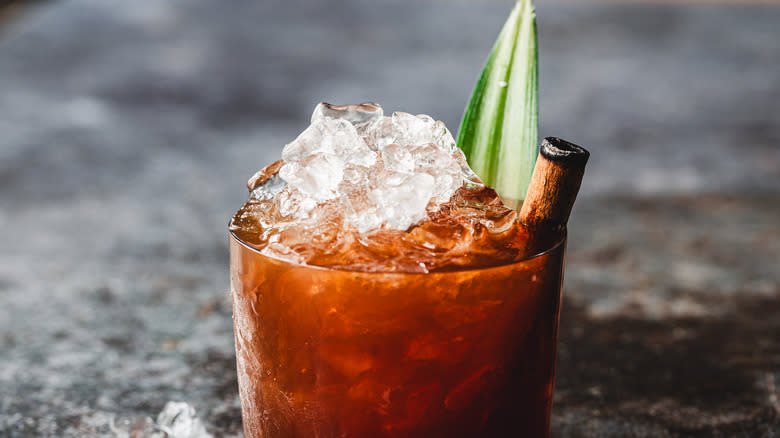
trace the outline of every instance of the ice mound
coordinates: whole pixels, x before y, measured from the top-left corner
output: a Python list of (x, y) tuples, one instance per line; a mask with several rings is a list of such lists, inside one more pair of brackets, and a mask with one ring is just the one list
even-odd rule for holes
[(278, 177), (286, 183), (286, 189), (280, 187), (276, 179), (255, 189), (254, 197), (267, 199), (278, 194), (280, 213), (298, 221), (311, 219), (313, 208), (328, 201), (343, 214), (343, 226), (351, 226), (362, 233), (382, 227), (404, 230), (427, 217), (428, 213), (451, 198), (455, 191), (466, 183), (474, 184), (479, 183), (446, 126), (428, 116), (397, 112), (385, 117), (382, 107), (373, 103), (339, 106), (320, 103), (315, 109), (311, 119), (311, 125), (293, 141), (286, 145), (282, 153), (283, 164), (278, 172)]
[(295, 263), (371, 272), (424, 272), (493, 266), (512, 262), (530, 251), (526, 244), (527, 231), (516, 219), (517, 213), (504, 205), (495, 191), (483, 185), (467, 165), (465, 158), (444, 124), (429, 117), (398, 112), (386, 117), (378, 104), (337, 106), (321, 103), (314, 110), (311, 125), (283, 150), (282, 159), (260, 171), (248, 181), (251, 197), (234, 216), (229, 228), (237, 238), (266, 255)]

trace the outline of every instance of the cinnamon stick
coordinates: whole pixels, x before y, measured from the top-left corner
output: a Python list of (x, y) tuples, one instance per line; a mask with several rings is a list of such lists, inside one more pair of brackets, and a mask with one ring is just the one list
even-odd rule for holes
[(526, 225), (533, 227), (542, 227), (550, 229), (559, 229), (565, 227), (581, 184), (585, 166), (590, 155), (588, 151), (579, 146), (556, 137), (548, 137), (543, 140), (524, 202), (519, 214), (519, 220)]

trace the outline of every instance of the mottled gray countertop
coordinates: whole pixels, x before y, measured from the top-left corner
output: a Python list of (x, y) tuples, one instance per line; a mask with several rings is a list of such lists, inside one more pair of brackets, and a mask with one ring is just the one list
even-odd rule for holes
[[(387, 108), (433, 114), (455, 129), (473, 83), (511, 4), (497, 1), (216, 1), (124, 2), (75, 0), (45, 3), (1, 31), (0, 54), (0, 436), (110, 436), (142, 428), (171, 400), (189, 402), (214, 436), (238, 436), (241, 427), (228, 290), (226, 221), (245, 198), (244, 181), (258, 168), (277, 158), (283, 145), (305, 127), (311, 109), (320, 99), (337, 103), (377, 100)], [(780, 5), (566, 3), (538, 1), (541, 54), (541, 134), (561, 136), (588, 147), (593, 155), (571, 223), (553, 426), (555, 437), (780, 437), (780, 268)]]

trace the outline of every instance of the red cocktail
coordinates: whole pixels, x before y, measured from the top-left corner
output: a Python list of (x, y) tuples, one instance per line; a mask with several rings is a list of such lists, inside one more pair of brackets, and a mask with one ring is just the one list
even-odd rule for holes
[(514, 263), (490, 268), (421, 274), (360, 272), (299, 265), (265, 256), (233, 236), (231, 243), (231, 273), (238, 370), (245, 434), (249, 437), (459, 437), (548, 436), (553, 389), (564, 245), (561, 238), (544, 253)]

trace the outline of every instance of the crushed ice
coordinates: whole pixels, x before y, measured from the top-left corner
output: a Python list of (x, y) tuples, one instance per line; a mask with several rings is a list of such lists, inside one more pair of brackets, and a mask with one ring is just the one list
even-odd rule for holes
[(479, 180), (467, 165), (464, 155), (456, 146), (454, 138), (444, 124), (427, 116), (396, 112), (386, 117), (381, 106), (373, 103), (339, 106), (320, 103), (314, 110), (310, 126), (293, 141), (285, 146), (282, 155), (284, 163), (277, 176), (287, 184), (285, 189), (277, 183), (271, 184), (272, 180), (252, 192), (256, 199), (267, 199), (277, 196), (279, 213), (295, 221), (311, 220), (314, 207), (329, 201), (346, 224), (352, 225), (361, 233), (384, 226), (395, 229), (404, 230), (425, 218), (428, 211), (436, 209), (450, 198), (456, 190), (465, 184), (479, 184)]
[(196, 414), (195, 409), (186, 402), (180, 402), (168, 401), (153, 423), (149, 417), (143, 421), (138, 421), (133, 424), (125, 425), (128, 427), (117, 426), (112, 417), (109, 426), (113, 435), (119, 438), (141, 437), (146, 438), (212, 438)]
[(210, 438), (213, 436), (208, 433), (196, 414), (195, 409), (190, 405), (184, 402), (178, 402), (168, 401), (164, 408), (159, 414), (156, 422), (159, 429), (164, 432), (171, 438)]

